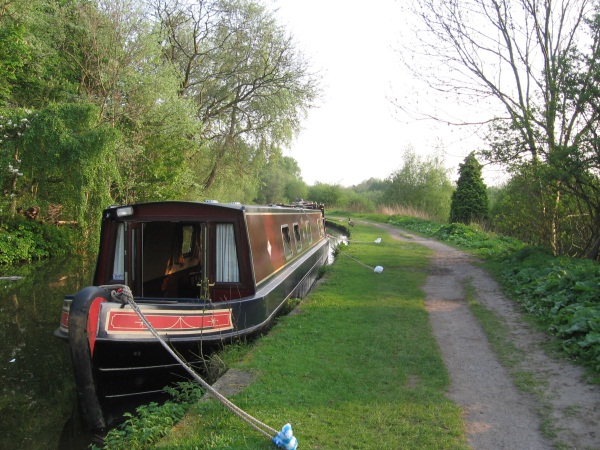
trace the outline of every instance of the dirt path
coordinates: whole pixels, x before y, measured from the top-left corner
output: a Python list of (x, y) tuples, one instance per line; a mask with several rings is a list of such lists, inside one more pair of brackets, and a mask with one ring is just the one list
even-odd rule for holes
[[(476, 450), (510, 449), (519, 450), (552, 449), (600, 449), (600, 386), (593, 386), (582, 381), (583, 371), (565, 361), (552, 359), (542, 349), (542, 344), (549, 338), (527, 327), (513, 302), (505, 297), (496, 283), (482, 270), (473, 265), (474, 258), (449, 246), (390, 227), (379, 225), (388, 231), (393, 238), (419, 243), (435, 251), (425, 289), (426, 307), (430, 314), (430, 322), (451, 377), (449, 397), (462, 407), (469, 444)], [(467, 282), (475, 288), (477, 301), (488, 309), (493, 311), (508, 325), (510, 342), (525, 355), (517, 368), (511, 370), (531, 374), (543, 388), (536, 395), (525, 394), (517, 389), (509, 373), (498, 361), (488, 345), (488, 341), (479, 324), (468, 308), (465, 300), (464, 287)], [(543, 427), (554, 430), (555, 436), (545, 437), (542, 431)]]

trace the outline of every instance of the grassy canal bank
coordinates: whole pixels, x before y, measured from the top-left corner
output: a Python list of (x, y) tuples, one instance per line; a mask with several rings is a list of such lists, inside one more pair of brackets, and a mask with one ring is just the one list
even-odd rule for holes
[[(318, 287), (299, 305), (297, 314), (282, 317), (268, 335), (247, 347), (247, 351), (227, 362), (228, 366), (254, 374), (254, 382), (240, 393), (230, 398), (236, 405), (272, 428), (278, 429), (290, 422), (301, 449), (467, 448), (459, 407), (444, 397), (450, 380), (431, 332), (421, 287), (425, 280), (429, 250), (419, 245), (395, 241), (374, 227), (356, 225), (352, 230), (351, 244), (328, 270)], [(159, 448), (231, 449), (274, 449), (274, 444), (236, 417), (215, 400), (195, 404), (175, 428), (154, 447)], [(363, 265), (384, 267), (383, 273), (378, 274)], [(381, 236), (382, 243), (373, 243)]]

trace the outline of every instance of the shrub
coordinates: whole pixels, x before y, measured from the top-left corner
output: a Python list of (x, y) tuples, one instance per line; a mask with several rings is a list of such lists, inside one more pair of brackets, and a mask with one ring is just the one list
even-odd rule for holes
[(549, 332), (559, 338), (566, 353), (579, 359), (600, 373), (600, 265), (592, 261), (569, 258), (559, 258), (548, 255), (548, 251), (537, 249), (524, 249), (506, 262), (506, 267), (502, 274), (505, 285), (525, 310), (537, 317), (545, 324)]
[(32, 221), (16, 220), (11, 222), (0, 225), (0, 264), (10, 265), (28, 261), (44, 259), (51, 257), (68, 255), (76, 250), (75, 232), (70, 229), (47, 225)]
[(389, 181), (383, 194), (382, 202), (386, 205), (408, 207), (423, 211), (438, 220), (446, 220), (449, 214), (451, 196), (454, 189), (448, 175), (448, 171), (444, 166), (443, 158), (439, 155), (422, 158), (411, 148), (407, 148), (404, 153), (404, 165), (390, 176)]
[[(203, 392), (199, 386), (189, 382), (183, 382), (178, 385), (177, 389), (168, 387), (164, 390), (171, 395), (172, 399), (161, 405), (155, 402), (140, 406), (136, 410), (136, 415), (129, 413), (124, 414), (126, 420), (117, 428), (110, 430), (104, 438), (104, 449), (119, 450), (146, 449), (167, 434), (184, 415), (192, 404), (198, 401)], [(98, 450), (97, 446), (92, 448)]]

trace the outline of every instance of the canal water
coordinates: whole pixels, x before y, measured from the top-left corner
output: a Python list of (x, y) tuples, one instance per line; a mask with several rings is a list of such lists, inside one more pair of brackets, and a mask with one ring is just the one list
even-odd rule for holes
[[(101, 443), (94, 435), (80, 429), (75, 390), (67, 345), (52, 334), (58, 326), (64, 295), (75, 293), (92, 282), (94, 264), (77, 258), (68, 258), (28, 264), (18, 268), (7, 268), (0, 265), (0, 449), (33, 449), (82, 450), (88, 448), (91, 442)], [(338, 243), (339, 235), (333, 241)]]
[(64, 295), (75, 292), (91, 283), (93, 265), (78, 259), (70, 258), (41, 263), (33, 263), (11, 270), (0, 265), (0, 449), (49, 449), (78, 448), (64, 443), (64, 434), (72, 433), (71, 420), (75, 405), (75, 391), (67, 345), (52, 334), (58, 325)]

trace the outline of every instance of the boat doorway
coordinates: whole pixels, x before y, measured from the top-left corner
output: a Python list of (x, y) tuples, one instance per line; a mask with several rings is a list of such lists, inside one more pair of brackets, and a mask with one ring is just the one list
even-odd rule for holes
[(164, 298), (198, 298), (200, 294), (200, 285), (205, 275), (203, 268), (207, 267), (207, 248), (205, 244), (208, 240), (207, 225), (197, 222), (180, 222), (155, 221), (146, 223), (134, 222), (118, 223), (117, 236), (114, 242), (112, 266), (112, 282), (128, 284), (135, 297)]
[(138, 285), (133, 285), (138, 289), (132, 289), (133, 293), (140, 292), (140, 297), (196, 298), (200, 296), (200, 284), (203, 279), (203, 269), (206, 265), (206, 245), (207, 227), (200, 223), (193, 223), (152, 222), (143, 224), (142, 243), (138, 245), (143, 250), (136, 255), (142, 272), (138, 276)]

